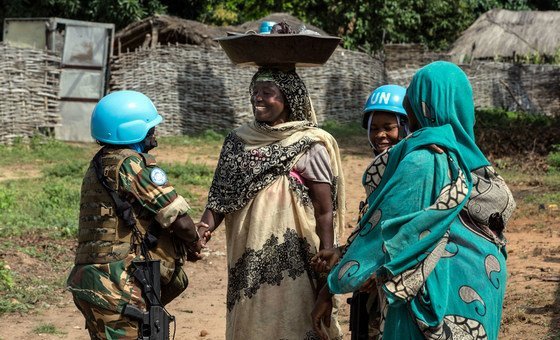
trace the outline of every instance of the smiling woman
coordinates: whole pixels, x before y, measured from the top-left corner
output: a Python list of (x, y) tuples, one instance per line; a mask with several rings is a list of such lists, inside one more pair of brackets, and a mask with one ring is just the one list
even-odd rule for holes
[[(227, 324), (226, 339), (261, 339), (265, 338), (308, 339), (316, 338), (309, 316), (315, 300), (317, 286), (325, 284), (310, 267), (310, 258), (320, 249), (329, 249), (335, 245), (343, 227), (344, 203), (343, 177), (337, 143), (330, 134), (316, 126), (316, 118), (305, 85), (293, 67), (286, 69), (263, 67), (254, 75), (249, 90), (255, 120), (232, 131), (225, 140), (209, 194), (208, 203), (199, 225), (199, 233), (209, 239), (212, 231), (225, 219), (228, 256)], [(337, 320), (333, 318), (328, 331), (331, 338), (338, 339), (342, 336)]]
[(362, 121), (362, 127), (368, 130), (368, 139), (376, 157), (397, 143), (407, 135), (409, 131), (407, 115), (403, 107), (403, 99), (406, 93), (406, 88), (392, 84), (380, 86), (371, 93), (366, 102), (363, 110)]

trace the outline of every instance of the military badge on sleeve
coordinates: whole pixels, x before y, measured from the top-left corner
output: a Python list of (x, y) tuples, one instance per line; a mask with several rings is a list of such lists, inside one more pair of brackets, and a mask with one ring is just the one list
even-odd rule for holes
[(167, 176), (165, 172), (160, 168), (156, 167), (151, 171), (150, 176), (151, 181), (155, 184), (159, 186), (164, 185), (167, 181)]

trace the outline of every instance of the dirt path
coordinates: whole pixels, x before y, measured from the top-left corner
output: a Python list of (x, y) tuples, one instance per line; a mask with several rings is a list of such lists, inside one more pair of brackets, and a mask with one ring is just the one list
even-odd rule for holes
[[(534, 219), (521, 219), (513, 221), (508, 234), (509, 244), (509, 255), (508, 262), (509, 280), (500, 339), (556, 339), (560, 330), (560, 307), (558, 282), (560, 278), (560, 215), (536, 215)], [(224, 339), (225, 327), (225, 307), (227, 277), (225, 239), (223, 227), (215, 233), (205, 258), (197, 263), (187, 265), (186, 270), (190, 280), (189, 288), (184, 294), (169, 305), (169, 311), (177, 317), (176, 339), (202, 339), (215, 340)], [(83, 328), (84, 323), (81, 315), (75, 308), (71, 300), (71, 295), (61, 288), (52, 294), (62, 295), (60, 301), (57, 305), (44, 306), (27, 315), (11, 314), (0, 317), (0, 339), (88, 339), (87, 333)], [(358, 203), (362, 197), (362, 191), (360, 180), (362, 172), (369, 160), (365, 155), (350, 154), (343, 159), (347, 188), (348, 223), (354, 224)], [(65, 334), (53, 334), (38, 335), (32, 331), (37, 327), (46, 324), (51, 324)], [(344, 330), (348, 331), (348, 308), (345, 304), (341, 313), (341, 322)], [(547, 222), (545, 227), (534, 228), (534, 221), (542, 217)], [(161, 155), (167, 159), (171, 155), (167, 151)], [(62, 277), (68, 273), (59, 273)], [(351, 228), (346, 228), (347, 234)], [(345, 339), (351, 338), (346, 334)]]
[(19, 179), (28, 178), (33, 178), (40, 177), (41, 171), (34, 166), (30, 165), (17, 166), (19, 167), (16, 169), (6, 169), (6, 171), (0, 172), (0, 182), (5, 181), (11, 181)]

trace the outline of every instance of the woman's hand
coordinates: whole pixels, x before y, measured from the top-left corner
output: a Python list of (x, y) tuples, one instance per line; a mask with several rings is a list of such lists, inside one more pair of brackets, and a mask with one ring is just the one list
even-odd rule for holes
[(322, 324), (324, 324), (326, 328), (330, 327), (332, 308), (333, 308), (332, 301), (332, 295), (329, 291), (327, 285), (324, 285), (320, 291), (311, 314), (312, 322), (314, 331), (319, 335), (321, 339), (328, 340), (328, 336), (322, 328)]
[(200, 237), (203, 241), (204, 246), (211, 238), (212, 232), (218, 227), (225, 217), (226, 216), (220, 213), (212, 211), (207, 208), (203, 213), (200, 222), (196, 223), (195, 227)]
[[(187, 261), (195, 262), (203, 258), (202, 252), (201, 254), (202, 249), (207, 247), (206, 244), (207, 239), (206, 234), (211, 232), (207, 231), (209, 230), (204, 231), (199, 228), (201, 223), (196, 223), (198, 224), (194, 224), (194, 228), (197, 234), (197, 240), (186, 246), (186, 255)], [(207, 228), (208, 226), (204, 224)], [(202, 235), (201, 233), (202, 230)]]
[(198, 240), (191, 245), (187, 247), (186, 254), (187, 261), (191, 262), (195, 262), (202, 259), (203, 255), (201, 254), (201, 250), (206, 247), (205, 243), (203, 243), (203, 239), (199, 238)]
[(445, 152), (442, 148), (435, 144), (430, 144), (429, 146), (428, 144), (428, 149), (439, 154), (441, 154)]
[(361, 292), (373, 293), (377, 291), (377, 277), (375, 273), (374, 273), (363, 283), (359, 290)]
[(204, 245), (211, 239), (212, 233), (208, 224), (204, 222), (201, 221), (197, 223), (196, 222), (195, 226), (200, 237)]
[(339, 260), (342, 255), (340, 248), (332, 248), (330, 249), (323, 249), (318, 252), (311, 260), (311, 265), (314, 270), (319, 273), (325, 272), (329, 272), (332, 268)]

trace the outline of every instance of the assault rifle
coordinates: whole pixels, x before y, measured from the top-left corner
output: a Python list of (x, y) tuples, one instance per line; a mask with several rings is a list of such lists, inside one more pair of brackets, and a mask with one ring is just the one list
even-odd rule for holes
[(354, 292), (351, 298), (348, 298), (346, 302), (350, 304), (350, 322), (351, 340), (368, 340), (368, 331), (369, 315), (367, 307), (367, 301), (370, 293), (360, 292)]
[(136, 306), (129, 304), (125, 305), (122, 314), (139, 322), (139, 329), (138, 340), (169, 340), (170, 331), (170, 322), (175, 320), (173, 316), (169, 314), (161, 303), (160, 266), (160, 260), (149, 260), (145, 261), (135, 261), (131, 264), (134, 270), (132, 274), (141, 286), (144, 299), (145, 299), (147, 312), (143, 312)]

